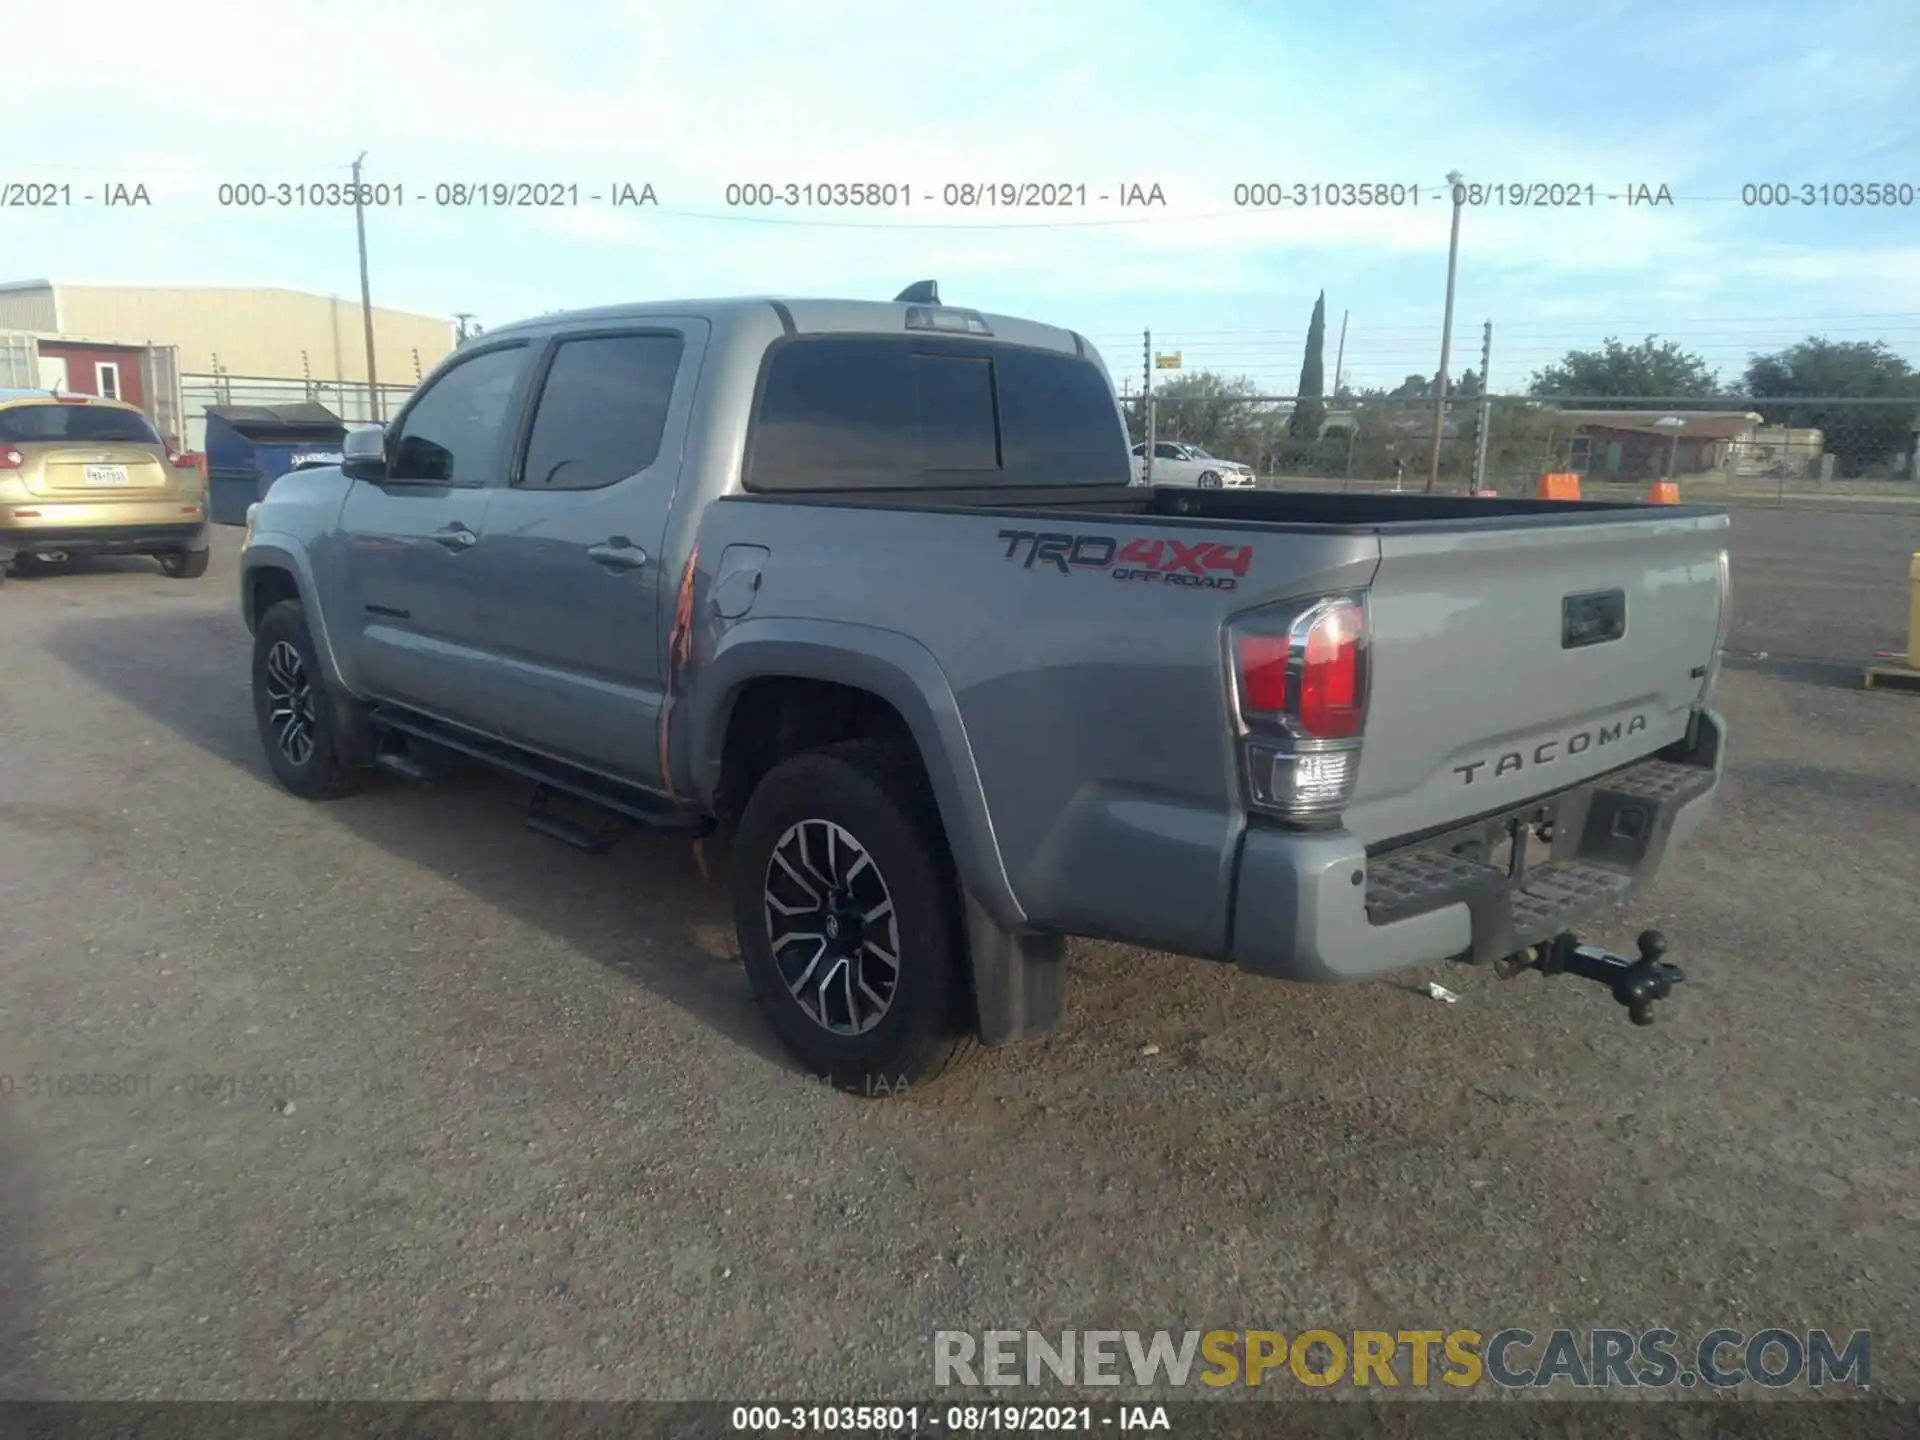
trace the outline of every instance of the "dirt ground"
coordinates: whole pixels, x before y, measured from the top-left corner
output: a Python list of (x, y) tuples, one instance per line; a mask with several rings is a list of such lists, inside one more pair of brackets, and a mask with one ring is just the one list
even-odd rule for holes
[(428, 790), (394, 783), (326, 808), (290, 799), (269, 782), (246, 702), (248, 640), (234, 610), (236, 536), (223, 531), (212, 573), (184, 584), (132, 560), (0, 588), (0, 1397), (926, 1398), (935, 1329), (1626, 1327), (1872, 1330), (1874, 1390), (1912, 1397), (1920, 1255), (1920, 1068), (1912, 1033), (1920, 893), (1920, 696), (1859, 690), (1859, 665), (1903, 641), (1907, 561), (1920, 544), (1920, 512), (1736, 510), (1736, 633), (1719, 700), (1733, 727), (1732, 769), (1714, 823), (1605, 934), (1618, 944), (1657, 924), (1691, 978), (1656, 1028), (1637, 1030), (1596, 986), (1448, 970), (1458, 1005), (1429, 999), (1422, 975), (1366, 987), (1306, 990), (1107, 944), (1076, 947), (1069, 1021), (1052, 1037), (987, 1057), (950, 1086), (892, 1104), (846, 1099), (795, 1073), (774, 1049), (734, 963), (721, 892), (700, 880), (685, 843), (642, 836), (596, 859), (526, 831), (515, 785), (481, 777)]

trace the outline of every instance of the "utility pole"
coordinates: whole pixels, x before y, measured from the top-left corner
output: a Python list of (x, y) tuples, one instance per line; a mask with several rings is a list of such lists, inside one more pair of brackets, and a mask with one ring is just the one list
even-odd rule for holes
[(1488, 449), (1492, 402), (1488, 377), (1491, 353), (1492, 324), (1489, 319), (1484, 325), (1479, 384), (1480, 393), (1477, 423), (1476, 450), (1473, 471), (1473, 490), (1478, 491), (1485, 488), (1485, 473)]
[(354, 197), (368, 382), (369, 415), (376, 424), (382, 421), (380, 398), (376, 368), (374, 331), (370, 292), (364, 210), (364, 195), (361, 184), (361, 169), (366, 152), (361, 152), (352, 165), (352, 178)]
[(1334, 382), (1330, 396), (1338, 402), (1343, 368), (1344, 347), (1350, 311), (1343, 310), (1342, 325), (1337, 349)]
[(1447, 177), (1453, 207), (1448, 259), (1440, 366), (1436, 382), (1435, 415), (1426, 492), (1431, 494), (1436, 487), (1439, 475), (1446, 408), (1451, 334), (1454, 305), (1458, 247), (1465, 192), (1460, 171), (1450, 171)]

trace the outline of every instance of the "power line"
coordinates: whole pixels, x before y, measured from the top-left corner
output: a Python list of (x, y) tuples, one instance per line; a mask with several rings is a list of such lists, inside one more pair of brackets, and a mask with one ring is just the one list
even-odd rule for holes
[(899, 231), (1001, 231), (1087, 229), (1233, 219), (1262, 212), (1252, 210), (1094, 220), (963, 223), (933, 222), (873, 222), (814, 220), (785, 217), (674, 210), (648, 207), (644, 215), (695, 220), (805, 228)]
[[(1730, 317), (1683, 319), (1680, 323), (1687, 325), (1800, 325), (1845, 321), (1920, 320), (1920, 312), (1864, 312), (1853, 314), (1735, 318)], [(1629, 331), (1651, 324), (1669, 327), (1675, 323), (1674, 317), (1668, 316), (1657, 321), (1609, 319), (1592, 323), (1563, 321), (1510, 322), (1515, 331), (1529, 331), (1547, 338), (1562, 335), (1585, 334), (1595, 330)], [(1296, 339), (1304, 335), (1305, 331), (1245, 329), (1178, 332), (1183, 339), (1272, 337), (1283, 340)], [(1378, 335), (1431, 336), (1435, 327), (1390, 326), (1385, 327), (1368, 326), (1367, 333)], [(1543, 326), (1568, 327), (1542, 330)], [(1503, 321), (1503, 335), (1509, 326)]]

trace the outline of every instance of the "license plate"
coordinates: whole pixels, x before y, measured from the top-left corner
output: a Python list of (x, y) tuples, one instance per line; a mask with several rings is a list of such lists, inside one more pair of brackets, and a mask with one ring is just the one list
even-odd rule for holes
[(89, 486), (110, 487), (129, 485), (128, 471), (126, 465), (90, 465), (85, 468), (85, 483)]

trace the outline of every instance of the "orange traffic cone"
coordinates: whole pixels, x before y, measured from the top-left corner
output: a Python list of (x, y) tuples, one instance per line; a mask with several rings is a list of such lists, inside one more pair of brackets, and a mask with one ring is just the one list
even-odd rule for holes
[(1654, 482), (1649, 493), (1648, 499), (1649, 503), (1659, 505), (1676, 505), (1681, 503), (1679, 488), (1676, 482), (1668, 480)]
[(1552, 500), (1575, 501), (1580, 499), (1579, 474), (1571, 472), (1544, 473), (1539, 476), (1537, 498)]

